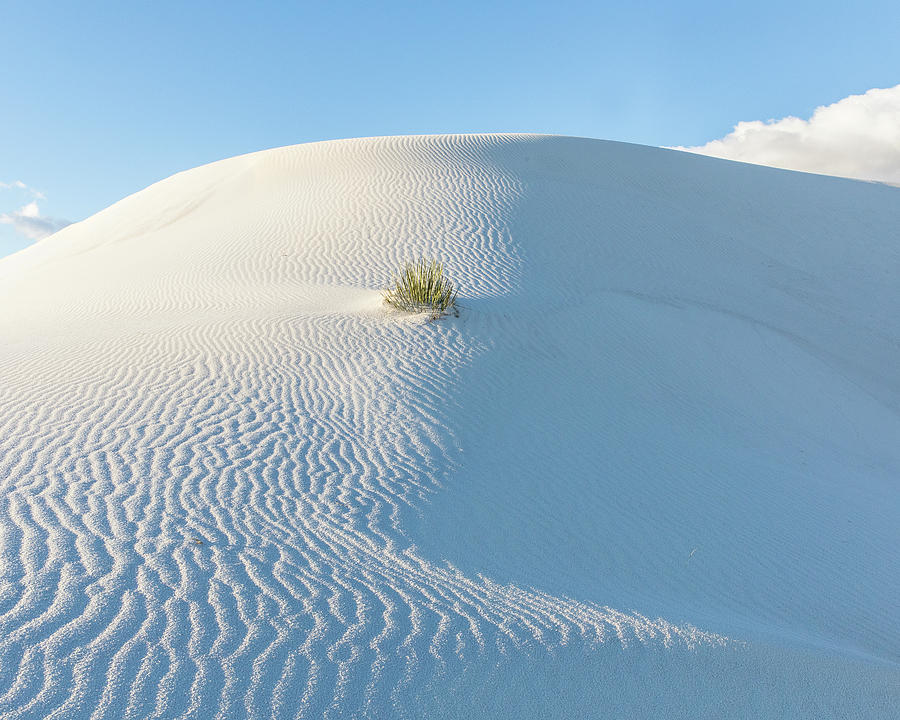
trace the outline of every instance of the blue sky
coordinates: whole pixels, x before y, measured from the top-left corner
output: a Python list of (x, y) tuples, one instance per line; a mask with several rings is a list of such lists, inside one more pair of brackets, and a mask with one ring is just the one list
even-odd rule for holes
[[(3, 49), (0, 129), (0, 215), (30, 207), (46, 219), (79, 220), (156, 181), (184, 169), (250, 151), (315, 140), (372, 135), (457, 132), (534, 131), (613, 139), (652, 145), (700, 145), (725, 135), (740, 121), (810, 115), (816, 107), (873, 88), (886, 88), (900, 83), (900, 3), (728, 2), (383, 3), (51, 2), (32, 1), (0, 3), (0, 45)], [(0, 256), (31, 242), (8, 223), (0, 225)]]

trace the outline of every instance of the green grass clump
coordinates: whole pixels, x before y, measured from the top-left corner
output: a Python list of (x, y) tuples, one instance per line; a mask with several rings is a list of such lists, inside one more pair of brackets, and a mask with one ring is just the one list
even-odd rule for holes
[(432, 260), (421, 260), (407, 262), (399, 274), (393, 277), (391, 286), (383, 292), (384, 299), (387, 303), (399, 309), (410, 312), (430, 311), (435, 318), (453, 309), (456, 302), (457, 290), (449, 279), (444, 276), (442, 263)]

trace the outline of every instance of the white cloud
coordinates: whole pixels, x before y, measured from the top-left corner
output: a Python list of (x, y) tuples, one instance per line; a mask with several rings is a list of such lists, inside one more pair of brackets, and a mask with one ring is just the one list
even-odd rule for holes
[(38, 200), (46, 199), (42, 193), (17, 180), (10, 183), (0, 182), (0, 190), (23, 190), (29, 193), (32, 199), (18, 209), (7, 213), (0, 213), (0, 224), (12, 225), (15, 230), (27, 238), (33, 240), (39, 240), (63, 228), (71, 223), (65, 220), (41, 216)]
[(47, 217), (41, 217), (36, 202), (31, 202), (18, 210), (8, 213), (0, 214), (0, 223), (12, 225), (20, 234), (32, 240), (39, 240), (58, 231), (71, 223), (65, 220)]
[(886, 89), (872, 89), (861, 95), (852, 95), (833, 104), (817, 107), (809, 121), (792, 116), (778, 120), (741, 122), (725, 137), (697, 147), (679, 147), (675, 149), (728, 159), (783, 168), (859, 179), (880, 181), (900, 185), (900, 85)]
[(40, 217), (40, 212), (36, 201), (32, 201), (24, 206), (18, 211), (21, 216), (27, 218), (36, 218)]

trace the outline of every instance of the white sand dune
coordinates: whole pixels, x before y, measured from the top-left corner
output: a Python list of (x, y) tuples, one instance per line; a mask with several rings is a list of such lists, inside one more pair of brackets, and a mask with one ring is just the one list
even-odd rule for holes
[[(0, 718), (580, 717), (896, 717), (900, 701), (900, 189), (609, 142), (548, 136), (485, 135), (383, 138), (318, 143), (255, 153), (180, 173), (0, 262)], [(379, 291), (402, 260), (421, 256), (439, 257), (461, 287), (462, 313), (433, 323), (385, 309)]]

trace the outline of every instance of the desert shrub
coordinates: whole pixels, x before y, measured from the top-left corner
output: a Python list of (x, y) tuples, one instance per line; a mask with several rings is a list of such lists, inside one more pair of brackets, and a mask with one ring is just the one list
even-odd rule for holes
[(400, 272), (393, 276), (391, 285), (383, 294), (385, 301), (396, 308), (410, 312), (430, 311), (435, 318), (454, 308), (458, 291), (453, 284), (443, 273), (443, 264), (437, 261), (421, 259), (413, 262), (407, 262)]

